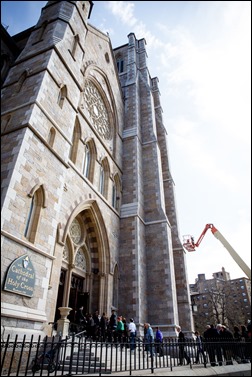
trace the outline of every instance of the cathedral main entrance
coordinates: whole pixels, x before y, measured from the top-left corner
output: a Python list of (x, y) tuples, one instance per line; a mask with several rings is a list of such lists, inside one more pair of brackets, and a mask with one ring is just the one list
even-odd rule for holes
[(75, 314), (80, 306), (83, 306), (84, 309), (83, 312), (86, 313), (88, 312), (88, 304), (89, 292), (84, 292), (84, 278), (76, 276), (77, 275), (72, 275), (71, 282), (71, 286), (70, 290), (68, 307), (71, 307), (72, 309), (68, 318), (69, 318), (70, 322), (76, 322)]
[[(108, 292), (104, 287), (108, 287), (107, 281), (109, 269), (109, 262), (106, 231), (101, 215), (97, 206), (93, 204), (91, 207), (76, 212), (75, 216), (72, 215), (67, 225), (64, 240), (64, 246), (62, 256), (62, 262), (58, 290), (54, 322), (56, 322), (60, 317), (59, 307), (68, 307), (72, 308), (68, 317), (71, 323), (76, 323), (76, 311), (82, 306), (84, 314), (89, 313), (93, 314), (97, 309), (100, 313), (110, 311), (111, 305), (107, 302)], [(97, 224), (97, 218), (99, 218), (99, 224)]]
[[(76, 311), (83, 305), (83, 312), (88, 314), (89, 310), (89, 292), (84, 292), (85, 282), (85, 278), (72, 274), (71, 280), (71, 284), (69, 294), (68, 307), (72, 308), (68, 318), (72, 324), (76, 322)], [(64, 290), (66, 289), (65, 285), (66, 279), (66, 271), (61, 270), (58, 292), (57, 303), (57, 307), (54, 322), (57, 322), (58, 319), (60, 319), (60, 314), (58, 308), (64, 305)]]

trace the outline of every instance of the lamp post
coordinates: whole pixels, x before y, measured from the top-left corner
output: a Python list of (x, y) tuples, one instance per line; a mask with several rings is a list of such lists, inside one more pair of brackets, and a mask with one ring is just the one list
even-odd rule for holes
[(197, 309), (197, 305), (196, 305), (194, 297), (192, 295), (191, 299), (191, 303), (192, 313), (196, 313), (198, 310)]

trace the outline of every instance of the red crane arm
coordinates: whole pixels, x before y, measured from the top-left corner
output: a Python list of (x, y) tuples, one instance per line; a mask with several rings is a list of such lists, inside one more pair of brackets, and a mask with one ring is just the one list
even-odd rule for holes
[(183, 244), (183, 246), (186, 250), (192, 252), (190, 251), (195, 251), (195, 248), (199, 246), (206, 233), (208, 229), (211, 229), (212, 233), (214, 234), (217, 230), (214, 226), (213, 224), (206, 224), (205, 228), (204, 229), (199, 237), (199, 238), (195, 244), (194, 240), (192, 236), (185, 236), (186, 240)]
[(197, 248), (200, 244), (206, 233), (208, 229), (211, 229), (212, 233), (214, 234), (217, 230), (214, 226), (213, 224), (206, 224), (205, 228), (204, 229), (199, 238), (195, 244), (195, 245)]
[(184, 236), (184, 241), (183, 246), (186, 250), (190, 252), (195, 251), (195, 248), (199, 246), (206, 233), (208, 229), (211, 229), (212, 234), (218, 239), (227, 250), (231, 256), (247, 276), (251, 281), (251, 270), (233, 248), (219, 231), (215, 228), (213, 224), (206, 224), (205, 228), (204, 229), (196, 243), (194, 241), (193, 237), (190, 235)]

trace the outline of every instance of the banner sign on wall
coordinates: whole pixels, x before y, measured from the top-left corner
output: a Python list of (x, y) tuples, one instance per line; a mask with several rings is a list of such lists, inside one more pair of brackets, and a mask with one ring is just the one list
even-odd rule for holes
[(35, 272), (31, 261), (28, 255), (23, 255), (12, 262), (8, 269), (7, 274), (5, 279), (4, 290), (25, 296), (32, 297), (33, 295), (35, 283)]

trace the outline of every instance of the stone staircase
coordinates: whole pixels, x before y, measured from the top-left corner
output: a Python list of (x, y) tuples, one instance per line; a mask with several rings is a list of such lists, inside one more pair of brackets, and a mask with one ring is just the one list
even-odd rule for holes
[(100, 358), (96, 356), (95, 357), (93, 352), (92, 352), (88, 355), (86, 351), (85, 356), (80, 354), (80, 352), (74, 352), (72, 358), (72, 364), (71, 361), (71, 357), (67, 356), (65, 360), (61, 361), (58, 370), (66, 372), (70, 371), (75, 374), (81, 374), (79, 373), (85, 374), (94, 373), (111, 374), (111, 370), (107, 368), (106, 367), (105, 363), (100, 362)]

